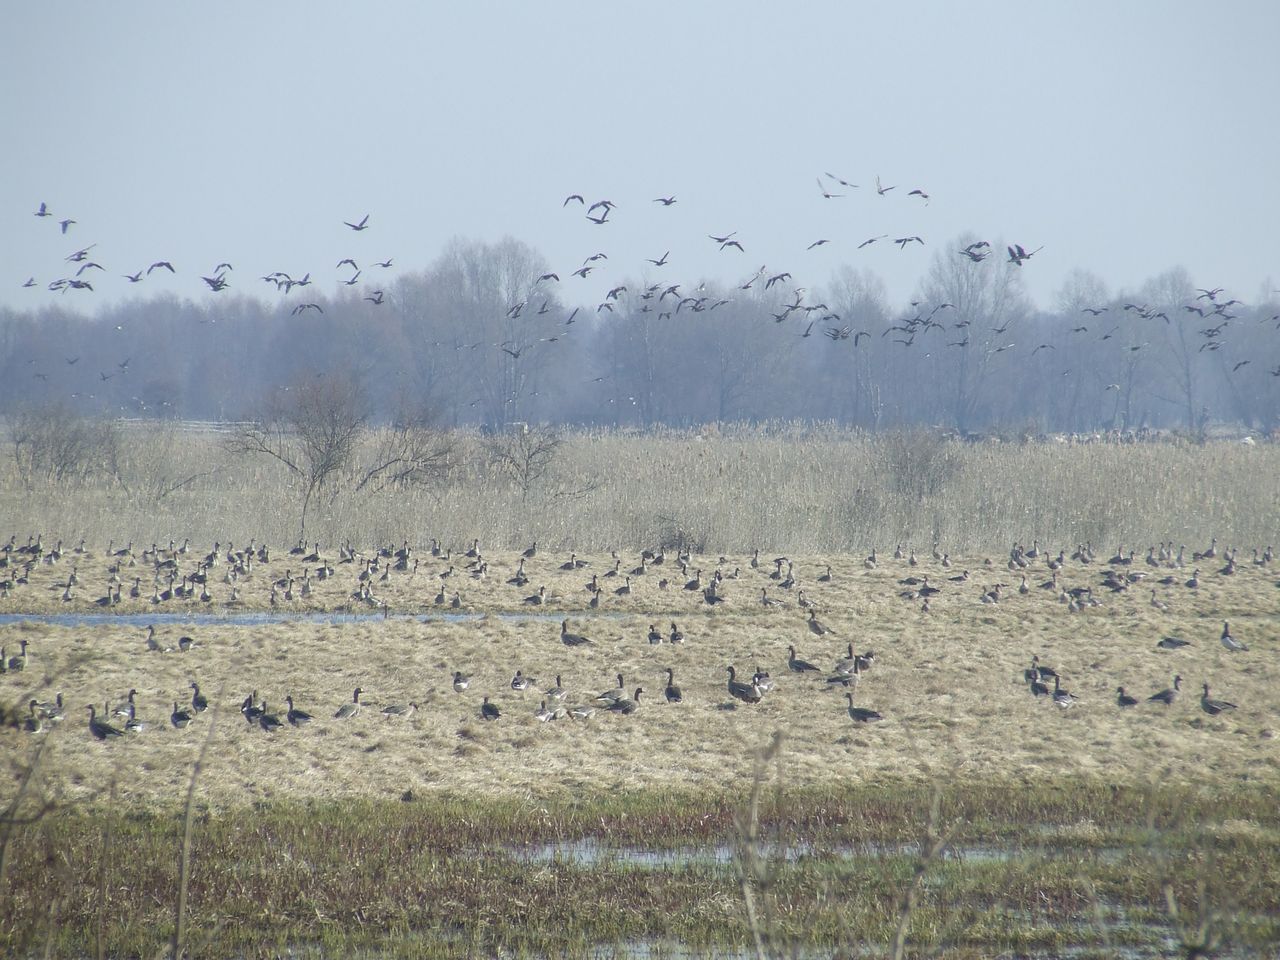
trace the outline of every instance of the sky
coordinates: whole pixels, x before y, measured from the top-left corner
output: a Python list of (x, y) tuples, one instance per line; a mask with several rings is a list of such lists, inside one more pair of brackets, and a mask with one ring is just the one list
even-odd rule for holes
[[(0, 307), (72, 306), (86, 312), (161, 291), (216, 304), (201, 277), (227, 261), (229, 290), (270, 300), (282, 296), (258, 278), (273, 271), (312, 275), (311, 297), (333, 293), (355, 258), (369, 287), (429, 265), (456, 239), (526, 241), (560, 274), (562, 301), (593, 304), (609, 286), (632, 278), (739, 283), (762, 266), (819, 289), (845, 264), (876, 271), (895, 305), (914, 295), (933, 255), (964, 233), (1040, 251), (1022, 269), (1029, 294), (1048, 309), (1072, 269), (1092, 271), (1117, 294), (1182, 265), (1199, 286), (1222, 286), (1248, 303), (1280, 286), (1280, 57), (1280, 2), (1073, 0), (994, 5), (951, 2), (517, 2), (131, 2), (64, 2), (13, 5), (0, 44)], [(93, 291), (50, 292), (48, 282), (75, 274), (64, 258), (89, 244)], [(617, 204), (600, 226), (565, 196)], [(607, 266), (583, 281), (569, 275), (592, 253), (607, 252)], [(132, 284), (123, 277), (162, 259), (175, 265)], [(707, 236), (733, 233), (744, 249), (722, 249)], [(901, 236), (921, 236), (924, 244), (892, 245)], [(368, 230), (345, 227), (368, 214)], [(53, 216), (32, 216), (43, 201)]]

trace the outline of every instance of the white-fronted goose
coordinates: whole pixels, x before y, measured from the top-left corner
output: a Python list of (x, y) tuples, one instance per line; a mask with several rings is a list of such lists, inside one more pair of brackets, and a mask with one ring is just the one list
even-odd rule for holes
[(361, 707), (359, 699), (362, 692), (362, 688), (358, 687), (353, 691), (352, 701), (341, 705), (334, 714), (334, 718), (342, 720), (349, 719), (357, 714)]

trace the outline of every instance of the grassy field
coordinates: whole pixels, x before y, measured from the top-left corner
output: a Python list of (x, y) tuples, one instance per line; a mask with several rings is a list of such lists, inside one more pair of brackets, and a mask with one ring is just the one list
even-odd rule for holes
[[(1043, 558), (1027, 570), (1028, 593), (1005, 563), (973, 556), (951, 563), (828, 555), (792, 558), (796, 585), (786, 590), (746, 556), (693, 556), (684, 575), (671, 558), (632, 580), (632, 594), (617, 597), (610, 555), (587, 554), (588, 568), (561, 570), (569, 555), (541, 553), (525, 563), (529, 584), (507, 585), (519, 556), (492, 553), (484, 579), (470, 577), (461, 558), (421, 557), (417, 573), (374, 574), (375, 602), (354, 600), (361, 562), (343, 563), (305, 599), (270, 601), (271, 585), (301, 565), (286, 552), (238, 579), (241, 603), (229, 608), (220, 575), (210, 586), (222, 599), (122, 600), (119, 619), (83, 628), (17, 620), (0, 629), (10, 656), (28, 639), (29, 667), (0, 679), (6, 704), (63, 693), (68, 718), (47, 734), (0, 731), (15, 771), (3, 793), (21, 815), (54, 804), (49, 816), (14, 833), (7, 882), (20, 889), (54, 868), (65, 922), (52, 923), (48, 897), (7, 899), (11, 938), (54, 935), (55, 956), (86, 951), (101, 917), (87, 891), (99, 883), (93, 845), (144, 870), (107, 893), (111, 955), (139, 953), (171, 909), (180, 815), (195, 759), (207, 748), (197, 786), (191, 927), (223, 948), (272, 955), (290, 945), (328, 954), (582, 953), (634, 943), (734, 954), (768, 931), (771, 955), (856, 941), (890, 948), (919, 855), (864, 846), (911, 843), (928, 830), (930, 789), (943, 783), (953, 842), (995, 841), (1002, 853), (994, 866), (982, 854), (923, 866), (932, 881), (909, 922), (910, 940), (980, 957), (995, 948), (1053, 949), (1127, 938), (1147, 947), (1179, 934), (1166, 909), (1163, 884), (1199, 904), (1212, 894), (1218, 934), (1233, 943), (1274, 943), (1265, 883), (1240, 862), (1276, 862), (1276, 581), (1270, 568), (1245, 561), (1232, 576), (1204, 568), (1198, 590), (1182, 585), (1190, 572), (1145, 567), (1148, 579), (1076, 612), (1061, 602)], [(640, 869), (629, 848), (741, 846), (745, 805), (760, 774), (757, 752), (777, 732), (784, 738), (777, 763), (768, 765), (761, 837), (816, 845), (816, 853), (768, 869), (773, 918), (748, 920), (742, 906), (744, 859)], [(882, 723), (854, 725), (840, 688), (787, 669), (787, 647), (828, 668), (849, 645), (877, 651), (855, 701), (885, 714)], [(540, 723), (533, 715), (558, 674), (574, 704), (616, 684), (646, 689), (636, 713)], [(202, 625), (162, 620), (151, 652), (141, 625), (152, 615), (340, 610), (373, 612), (369, 621)], [(95, 590), (61, 601), (69, 559), (35, 566), (4, 608), (96, 613)], [(88, 733), (86, 704), (119, 703), (132, 688), (147, 731), (105, 744)], [(237, 707), (251, 691), (282, 712), (287, 694), (318, 719), (269, 733), (245, 722)], [(1033, 654), (1055, 667), (1079, 702), (1067, 710), (1030, 694), (1022, 676)], [(726, 692), (726, 665), (770, 671), (777, 685), (757, 706), (737, 703)], [(530, 860), (526, 846), (579, 839), (603, 846), (605, 857)], [(441, 583), (475, 618), (420, 621), (393, 611), (431, 609)], [(1117, 684), (1142, 698), (1168, 685), (1175, 671), (1186, 683), (1173, 707), (1115, 705)], [(174, 700), (187, 704), (195, 680), (213, 704), (185, 730), (168, 724)], [(724, 572), (723, 603), (712, 606), (683, 583), (695, 570)], [(129, 560), (79, 556), (80, 577), (105, 584), (112, 563), (127, 587)], [(1059, 587), (1097, 585), (1107, 564), (1066, 563)], [(928, 610), (899, 595), (911, 574), (941, 585)], [(1212, 718), (1198, 704), (1200, 682), (1239, 708)], [(688, 638), (680, 645), (648, 643), (650, 623), (667, 632), (673, 619)], [(1231, 654), (1217, 642), (1223, 618), (1252, 649)], [(798, 600), (802, 589), (832, 633), (816, 637)], [(359, 685), (365, 706), (352, 720), (331, 717)], [(567, 648), (558, 636), (561, 617), (595, 642)], [(1178, 852), (1148, 871), (1155, 836)], [(668, 666), (684, 692), (679, 704), (662, 696)], [(383, 717), (382, 706), (414, 702), (408, 719)], [(605, 588), (599, 608), (588, 608), (593, 570)], [(484, 695), (502, 708), (499, 721), (479, 719)], [(37, 745), (42, 752), (21, 798), (15, 794)], [(531, 691), (510, 688), (516, 669), (539, 681)], [(981, 603), (984, 589), (1010, 583), (999, 604)], [(1177, 652), (1155, 648), (1166, 634), (1191, 641)], [(455, 669), (472, 675), (464, 694), (450, 687)], [(571, 891), (605, 889), (609, 899), (580, 901)], [(543, 607), (522, 604), (542, 585), (550, 599)], [(843, 892), (850, 884), (869, 891), (848, 906)], [(195, 567), (194, 552), (178, 557), (182, 573)], [(784, 605), (764, 606), (761, 588)], [(1174, 586), (1147, 585), (1176, 573)]]
[[(67, 541), (57, 562), (8, 560), (0, 639), (11, 658), (27, 640), (27, 669), (0, 676), (0, 752), (7, 775), (0, 785), (0, 951), (8, 955), (153, 956), (166, 947), (180, 913), (194, 956), (831, 956), (835, 954), (1161, 956), (1205, 945), (1213, 955), (1248, 956), (1275, 949), (1280, 831), (1276, 729), (1277, 572), (1251, 555), (1269, 542), (1276, 485), (1257, 483), (1250, 459), (1272, 457), (1270, 448), (1130, 448), (961, 448), (958, 472), (924, 500), (958, 496), (982, 468), (1038, 465), (985, 494), (1007, 518), (1027, 491), (1053, 484), (1042, 458), (1094, 457), (1097, 470), (1146, 466), (1156, 487), (1216, 464), (1199, 482), (1200, 516), (1182, 499), (1160, 522), (1189, 534), (1185, 568), (1143, 562), (1149, 528), (1106, 536), (1137, 548), (1131, 565), (1066, 559), (1054, 588), (1047, 559), (1089, 537), (1042, 534), (1065, 520), (1025, 521), (1049, 553), (1011, 570), (1007, 551), (958, 546), (945, 566), (922, 538), (901, 534), (920, 562), (893, 557), (891, 536), (870, 568), (861, 549), (788, 553), (794, 584), (784, 588), (771, 554), (701, 546), (681, 572), (674, 549), (639, 575), (639, 549), (581, 549), (596, 536), (573, 505), (559, 505), (560, 536), (507, 515), (510, 500), (473, 520), (448, 557), (420, 547), (445, 521), (361, 536), (359, 544), (415, 545), (404, 571), (368, 548), (346, 563), (332, 545), (308, 563), (282, 546), (233, 577), (226, 543), (261, 535), (229, 518), (217, 563), (188, 598), (151, 599), (196, 570), (213, 541), (203, 519), (144, 537), (97, 512), (51, 524), (49, 491), (38, 491), (17, 527)], [(541, 722), (534, 715), (558, 676), (569, 706), (614, 686), (619, 672), (628, 691), (645, 688), (636, 712)], [(747, 459), (805, 444), (757, 437), (706, 442), (651, 439), (627, 454), (725, 458), (736, 443)], [(849, 646), (876, 654), (854, 701), (883, 713), (883, 722), (856, 725), (827, 673)], [(144, 731), (102, 743), (89, 734), (87, 704), (117, 706), (133, 688)], [(781, 460), (764, 482), (797, 512), (796, 540), (827, 535), (817, 496), (787, 489)], [(317, 719), (270, 733), (246, 721), (238, 707), (251, 693), (284, 716), (287, 695)], [(1079, 700), (1067, 709), (1031, 694), (1023, 674), (1036, 654)], [(726, 666), (767, 670), (777, 685), (756, 705), (731, 698)], [(27, 701), (63, 696), (66, 719), (36, 735), (20, 730)], [(776, 520), (734, 510), (723, 539), (749, 545)], [(185, 730), (170, 725), (174, 702), (189, 706), (194, 681), (211, 703)], [(989, 536), (953, 511), (940, 551)], [(637, 484), (619, 487), (616, 502), (642, 514), (661, 499)], [(700, 571), (704, 585), (719, 570), (721, 604), (683, 587)], [(1200, 708), (1200, 684), (1238, 708), (1212, 717)], [(186, 537), (187, 553), (143, 555), (142, 543)], [(915, 576), (941, 588), (926, 610), (902, 580)], [(1183, 694), (1167, 709), (1145, 699), (1182, 675)], [(193, 813), (188, 880), (179, 877), (185, 809)], [(1117, 593), (1101, 585), (1106, 571), (1146, 575)], [(825, 672), (801, 675), (787, 668), (790, 645)], [(537, 536), (540, 548), (517, 586), (518, 549)], [(349, 720), (332, 716), (359, 685), (364, 708)], [(1230, 653), (1218, 641), (1223, 619), (1250, 650)], [(1061, 591), (1088, 585), (1099, 604), (1066, 604)], [(671, 479), (683, 494), (715, 491), (703, 477)], [(1226, 543), (1241, 544), (1235, 573), (1222, 573)], [(594, 642), (566, 647), (560, 620)], [(461, 552), (479, 536), (484, 575)], [(684, 699), (670, 704), (663, 694), (669, 667)], [(1141, 701), (1127, 710), (1115, 703), (1120, 684)], [(502, 710), (498, 721), (480, 719), (485, 695)], [(795, 473), (795, 485), (815, 492), (814, 469)], [(412, 703), (410, 717), (385, 717), (384, 706)], [(530, 690), (511, 689), (516, 670), (537, 680)], [(122, 589), (119, 605), (98, 605), (112, 583)], [(1156, 648), (1165, 635), (1190, 641), (1178, 651)], [(800, 594), (830, 633), (817, 636)], [(452, 690), (454, 670), (471, 675), (468, 690)], [(618, 438), (594, 438), (581, 444), (598, 453)], [(1193, 561), (1216, 534), (1217, 557)], [(573, 550), (588, 566), (563, 570)], [(673, 620), (687, 639), (666, 642)]]

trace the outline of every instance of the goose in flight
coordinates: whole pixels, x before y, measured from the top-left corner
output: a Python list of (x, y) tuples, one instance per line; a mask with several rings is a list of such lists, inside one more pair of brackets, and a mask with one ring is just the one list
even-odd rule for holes
[(669, 256), (670, 251), (667, 251), (658, 259), (647, 258), (648, 262), (658, 267), (665, 265)]
[(1043, 246), (1039, 247), (1032, 251), (1028, 252), (1018, 243), (1008, 247), (1008, 262), (1021, 266), (1024, 261), (1028, 260), (1036, 253), (1043, 249)]
[(889, 236), (886, 234), (872, 237), (864, 241), (858, 245), (857, 249), (861, 249), (874, 243), (881, 239), (885, 239)]
[(383, 291), (379, 290), (375, 290), (373, 295), (364, 297), (363, 299), (372, 303), (375, 305), (381, 305), (384, 301)]
[(38, 209), (34, 214), (36, 217), (48, 217), (52, 215), (50, 211), (48, 211), (46, 202), (41, 202)]
[(846, 196), (843, 194), (835, 194), (830, 192), (824, 187), (820, 178), (817, 178), (817, 182), (821, 193), (824, 199), (840, 198)]
[(169, 270), (169, 272), (173, 273), (177, 272), (169, 261), (158, 261), (151, 264), (146, 271), (147, 275), (157, 268), (161, 268)]
[(585, 201), (581, 194), (571, 194), (565, 198), (562, 204), (562, 208), (572, 201), (576, 201), (585, 206)]
[(896, 188), (895, 186), (887, 186), (889, 187), (882, 186), (880, 178), (877, 174), (876, 179), (876, 188), (877, 192), (880, 196), (884, 196), (890, 191)]
[(344, 221), (344, 224), (356, 231), (362, 231), (368, 228), (369, 213), (367, 214), (357, 223), (353, 223)]
[(664, 207), (669, 206), (677, 202), (675, 196), (654, 198), (653, 202), (661, 203)]
[(73, 219), (64, 219), (59, 221), (61, 229), (61, 233), (65, 235), (69, 226), (78, 223)]

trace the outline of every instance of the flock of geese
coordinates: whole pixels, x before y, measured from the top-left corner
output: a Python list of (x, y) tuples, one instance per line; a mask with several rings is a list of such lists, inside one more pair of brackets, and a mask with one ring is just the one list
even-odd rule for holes
[[(477, 540), (457, 556), (434, 540), (425, 558), (407, 543), (361, 552), (344, 543), (333, 563), (317, 544), (301, 543), (287, 553), (287, 562), (302, 565), (302, 587), (290, 568), (259, 576), (274, 561), (269, 547), (252, 542), (243, 549), (217, 544), (205, 554), (191, 551), (189, 541), (161, 548), (154, 545), (135, 556), (131, 544), (118, 549), (111, 543), (105, 555), (111, 580), (97, 606), (142, 608), (186, 599), (184, 609), (201, 602), (220, 567), (234, 597), (238, 585), (269, 586), (273, 604), (307, 597), (313, 569), (317, 585), (349, 569), (350, 598), (390, 612), (387, 604), (370, 593), (370, 584), (396, 578), (409, 587), (426, 559), (442, 583), (456, 576), (482, 580), (495, 573)], [(723, 571), (729, 560), (722, 556), (710, 577), (682, 550), (672, 559), (661, 549), (644, 551), (628, 573), (615, 551), (610, 568), (584, 582), (591, 609), (598, 607), (607, 582), (625, 581), (611, 593), (630, 596), (633, 581), (657, 580), (656, 591), (701, 607), (729, 603), (804, 610), (807, 631), (819, 640), (835, 633), (819, 617), (818, 602), (807, 594), (794, 560), (784, 556), (765, 561), (756, 550), (742, 568)], [(1036, 540), (1029, 549), (1015, 544), (1004, 566), (1022, 581), (1016, 589), (1003, 581), (979, 588), (976, 603), (1007, 603), (1015, 593), (1048, 592), (1071, 612), (1102, 604), (1094, 592), (1116, 594), (1153, 584), (1190, 591), (1201, 588), (1200, 566), (1185, 575), (1184, 549), (1163, 543), (1138, 562), (1135, 551), (1120, 549), (1105, 562), (1097, 561), (1089, 544), (1079, 545), (1070, 557), (1043, 551)], [(549, 687), (518, 669), (509, 683), (513, 692), (535, 691), (539, 698), (536, 720), (587, 719), (599, 711), (627, 716), (639, 710), (646, 689), (626, 684), (620, 673), (615, 687), (587, 697), (571, 697), (559, 674)], [(794, 643), (788, 647), (787, 673), (821, 680), (823, 688), (843, 690), (849, 717), (858, 724), (883, 720), (881, 712), (854, 703), (860, 682), (877, 660), (873, 649), (857, 654), (850, 642), (827, 669), (801, 657)], [(0, 572), (6, 576), (3, 597), (20, 603), (39, 573), (57, 567), (65, 557), (90, 559), (83, 543), (68, 551), (46, 547), (37, 535), (20, 545), (14, 536), (0, 550)], [(968, 569), (954, 574), (952, 560), (934, 544), (932, 562), (943, 575), (935, 586), (914, 551), (894, 550), (893, 561), (909, 575), (897, 579), (899, 597), (927, 613), (940, 594), (965, 592), (973, 578)], [(132, 689), (118, 704), (85, 704), (89, 732), (100, 741), (146, 730)], [(248, 724), (268, 731), (308, 725), (316, 715), (296, 705), (291, 691), (283, 697), (284, 711), (275, 709), (254, 690), (237, 705)], [(576, 604), (544, 585), (517, 601), (532, 580), (527, 568), (540, 556), (536, 542), (517, 556), (503, 585), (507, 607)], [(1036, 655), (1023, 675), (1031, 694), (1066, 709), (1080, 702), (1063, 684), (1064, 676)], [(776, 686), (766, 667), (758, 664), (748, 676), (729, 663), (725, 690), (732, 702), (759, 705)], [(65, 718), (61, 693), (53, 701), (28, 700), (21, 724), (29, 732), (40, 732)], [(189, 726), (210, 704), (194, 679), (188, 703), (173, 697), (169, 723), (179, 729)], [(189, 654), (203, 645), (189, 634), (164, 642), (151, 625), (142, 642), (148, 652)], [(1232, 578), (1238, 570), (1235, 550), (1218, 551), (1216, 538), (1206, 550), (1192, 553), (1193, 564), (1220, 564), (1216, 576)], [(0, 674), (25, 674), (33, 657), (30, 640), (22, 639), (17, 654), (0, 647)], [(537, 562), (545, 576), (562, 578), (583, 575), (592, 562), (573, 553), (565, 561)], [(650, 623), (646, 639), (649, 645), (686, 643), (686, 634), (673, 620), (668, 631)], [(593, 646), (596, 641), (561, 619), (558, 638), (566, 648)], [(1150, 695), (1144, 702), (1169, 708), (1180, 695), (1183, 677), (1176, 675), (1171, 686)], [(360, 687), (332, 712), (334, 720), (349, 720), (363, 712)], [(1208, 682), (1203, 682), (1200, 706), (1212, 717), (1236, 708), (1233, 702), (1212, 698)], [(69, 598), (76, 578), (74, 562), (69, 577), (46, 576), (45, 587)], [(678, 704), (686, 699), (669, 666), (661, 693), (667, 703)], [(406, 719), (420, 706), (412, 701), (379, 707), (383, 717)], [(1249, 652), (1224, 621), (1219, 640), (1228, 653)], [(128, 600), (120, 598), (126, 575), (141, 566), (152, 580), (150, 595), (140, 585), (143, 574), (134, 574)], [(487, 693), (477, 711), (483, 721), (497, 721), (503, 714)], [(1193, 642), (1168, 635), (1155, 643), (1158, 651), (1182, 650)], [(828, 564), (814, 574), (812, 590), (830, 586), (837, 578)], [(761, 583), (759, 600), (750, 599), (757, 587), (732, 596), (732, 586), (750, 577)], [(1097, 564), (1097, 583), (1067, 583), (1068, 566), (1073, 577)], [(1123, 710), (1139, 706), (1142, 701), (1117, 686), (1116, 705)], [(471, 687), (470, 675), (455, 669), (450, 685), (459, 695)], [(1245, 563), (1263, 570), (1273, 561), (1269, 546)], [(874, 550), (861, 564), (872, 571), (884, 562)], [(1049, 577), (1033, 586), (1027, 575), (1043, 567)], [(982, 568), (994, 577), (995, 563), (988, 558)], [(1165, 608), (1152, 586), (1152, 605)]]
[[(507, 321), (563, 310), (553, 336), (545, 325), (508, 328), (508, 338), (497, 343), (454, 343), (455, 349), (487, 347), (504, 352), (516, 364), (536, 348), (545, 349), (568, 337), (581, 310), (592, 307), (560, 308), (561, 300), (547, 292), (564, 277), (569, 281), (608, 269), (609, 255), (598, 248), (571, 270), (570, 265), (529, 277), (525, 290), (505, 308)], [(1108, 316), (1117, 320), (1103, 329), (1083, 322), (1071, 328), (1072, 337), (1107, 341), (1117, 337), (1122, 317), (1172, 324), (1169, 312), (1198, 325), (1199, 352), (1216, 352), (1229, 342), (1228, 329), (1240, 319), (1241, 300), (1223, 297), (1222, 287), (1199, 288), (1191, 302), (1175, 307), (1130, 302), (1087, 306), (1081, 310), (1091, 321)], [(799, 320), (798, 335), (807, 339), (817, 330), (834, 344), (849, 341), (854, 348), (874, 334), (823, 302), (810, 300), (808, 289), (792, 280), (801, 267), (773, 268), (764, 264), (734, 283), (736, 295), (789, 287), (792, 292), (774, 306), (762, 306), (778, 324)], [(1010, 337), (1010, 321), (992, 324), (989, 331), (975, 328), (976, 317), (946, 320), (953, 303), (928, 304), (917, 299), (911, 303), (913, 314), (892, 320), (880, 334), (909, 349), (914, 346), (980, 350), (989, 356), (1014, 350), (1020, 345)], [(701, 283), (696, 286), (662, 279), (632, 290), (626, 280), (614, 277), (604, 298), (593, 307), (595, 316), (625, 313), (637, 319), (650, 315), (660, 319), (711, 312), (734, 302), (733, 296), (712, 296)], [(45, 284), (50, 291), (93, 290), (91, 270), (105, 271), (95, 256), (96, 243), (74, 249), (65, 259), (68, 273)], [(562, 208), (581, 207), (593, 230), (614, 223), (624, 205), (607, 198), (588, 203), (582, 194), (574, 193), (563, 199)], [(349, 255), (336, 262), (334, 282), (349, 287), (361, 283), (368, 271), (389, 269), (394, 259), (361, 263)], [(259, 278), (285, 295), (305, 291), (314, 283), (311, 270), (298, 277), (275, 269)], [(849, 197), (859, 185), (827, 172), (819, 181), (821, 203)], [(707, 233), (706, 237), (719, 251), (736, 257), (746, 253), (751, 243), (736, 231)], [(956, 251), (969, 269), (984, 269), (993, 247), (989, 241), (977, 240)], [(198, 278), (215, 295), (231, 287), (232, 264), (223, 262)], [(852, 254), (885, 239), (903, 249), (926, 241), (914, 232), (898, 237), (886, 234), (869, 237), (853, 246)], [(1115, 340), (1130, 356), (1150, 346), (1150, 332), (1140, 326)], [(1043, 249), (1015, 243), (1007, 246), (1006, 268), (1021, 268)], [(141, 283), (156, 270), (178, 273), (171, 260), (156, 260), (144, 269), (121, 275), (132, 284)], [(323, 302), (303, 299), (293, 304), (291, 314), (324, 313)], [(670, 248), (658, 257), (646, 258), (645, 271), (667, 270), (672, 265)], [(797, 259), (817, 248), (840, 242), (838, 237), (820, 237), (797, 251)], [(371, 228), (370, 214), (356, 220), (343, 220), (344, 227), (361, 234)], [(362, 298), (375, 308), (387, 302), (383, 284)], [(927, 206), (931, 195), (918, 187), (900, 195)], [(1058, 348), (1052, 343), (1023, 344), (1029, 357)], [(885, 185), (876, 176), (875, 197), (886, 198), (898, 185)], [(663, 210), (679, 202), (673, 194), (652, 198)], [(1233, 375), (1253, 362), (1252, 357), (1231, 360)], [(42, 201), (34, 216), (51, 219), (56, 215)], [(57, 221), (63, 234), (78, 221), (67, 217)], [(114, 369), (99, 373), (105, 382), (118, 374)], [(47, 381), (51, 372), (37, 369), (33, 375)], [(1280, 325), (1280, 313), (1267, 317), (1256, 317)], [(34, 276), (22, 286), (39, 287)], [(1279, 365), (1270, 374), (1280, 377)]]

